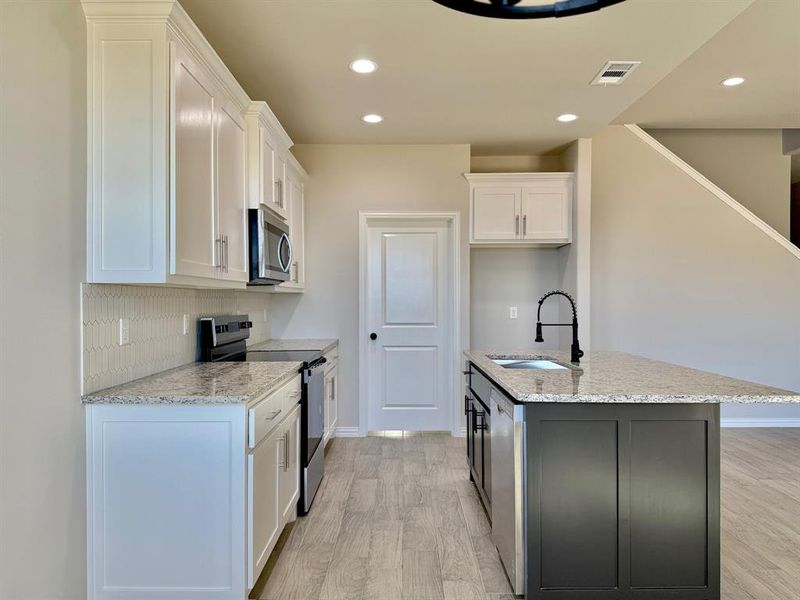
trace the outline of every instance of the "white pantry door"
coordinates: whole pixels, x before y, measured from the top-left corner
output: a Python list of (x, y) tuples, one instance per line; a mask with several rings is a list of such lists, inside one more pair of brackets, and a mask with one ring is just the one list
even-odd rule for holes
[(451, 261), (451, 229), (445, 220), (415, 223), (407, 219), (394, 222), (384, 220), (368, 223), (366, 257), (366, 297), (365, 316), (367, 343), (366, 359), (368, 430), (385, 430), (442, 431), (450, 429), (451, 412), (450, 391), (452, 377), (451, 344), (454, 317), (449, 309), (453, 291), (449, 289)]

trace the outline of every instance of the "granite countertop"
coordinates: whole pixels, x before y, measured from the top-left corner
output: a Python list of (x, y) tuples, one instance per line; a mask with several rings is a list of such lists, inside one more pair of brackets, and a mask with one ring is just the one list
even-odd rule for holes
[(271, 339), (267, 341), (247, 347), (249, 351), (286, 351), (317, 350), (325, 354), (338, 344), (338, 339)]
[(784, 390), (620, 352), (603, 351), (589, 352), (581, 359), (580, 370), (548, 370), (506, 369), (492, 362), (487, 355), (499, 358), (533, 358), (547, 356), (567, 365), (571, 356), (566, 351), (546, 351), (539, 353), (508, 353), (471, 350), (464, 353), (467, 359), (473, 362), (512, 397), (519, 402), (650, 403), (800, 403), (800, 393)]
[(90, 393), (83, 397), (83, 402), (89, 404), (227, 404), (248, 403), (259, 398), (290, 379), (300, 371), (302, 363), (298, 361), (288, 362), (238, 362), (194, 363), (143, 378), (118, 386)]

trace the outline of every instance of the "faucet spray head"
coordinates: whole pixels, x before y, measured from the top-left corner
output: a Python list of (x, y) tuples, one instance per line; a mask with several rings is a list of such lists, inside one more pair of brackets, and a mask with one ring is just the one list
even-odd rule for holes
[(536, 325), (536, 333), (535, 342), (544, 342), (543, 336), (542, 333), (542, 324), (539, 320)]

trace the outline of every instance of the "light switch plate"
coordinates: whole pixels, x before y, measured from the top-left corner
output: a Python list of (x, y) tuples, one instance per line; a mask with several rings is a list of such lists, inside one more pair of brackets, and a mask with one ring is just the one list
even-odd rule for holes
[(130, 319), (126, 318), (121, 318), (119, 321), (119, 337), (118, 342), (121, 347), (130, 343)]
[(512, 305), (509, 309), (509, 318), (512, 319), (517, 319), (518, 317), (518, 307)]
[(182, 333), (183, 335), (187, 335), (189, 331), (189, 315), (187, 314), (183, 314), (182, 327)]

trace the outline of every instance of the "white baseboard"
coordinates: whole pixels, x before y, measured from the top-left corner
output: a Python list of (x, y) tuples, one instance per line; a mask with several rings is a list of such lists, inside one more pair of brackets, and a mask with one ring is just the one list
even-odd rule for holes
[(337, 427), (335, 431), (335, 437), (362, 437), (362, 435), (359, 427)]
[(723, 428), (795, 428), (800, 427), (800, 419), (796, 418), (720, 418), (720, 426)]
[(462, 427), (455, 429), (452, 434), (455, 437), (466, 437), (466, 427)]

